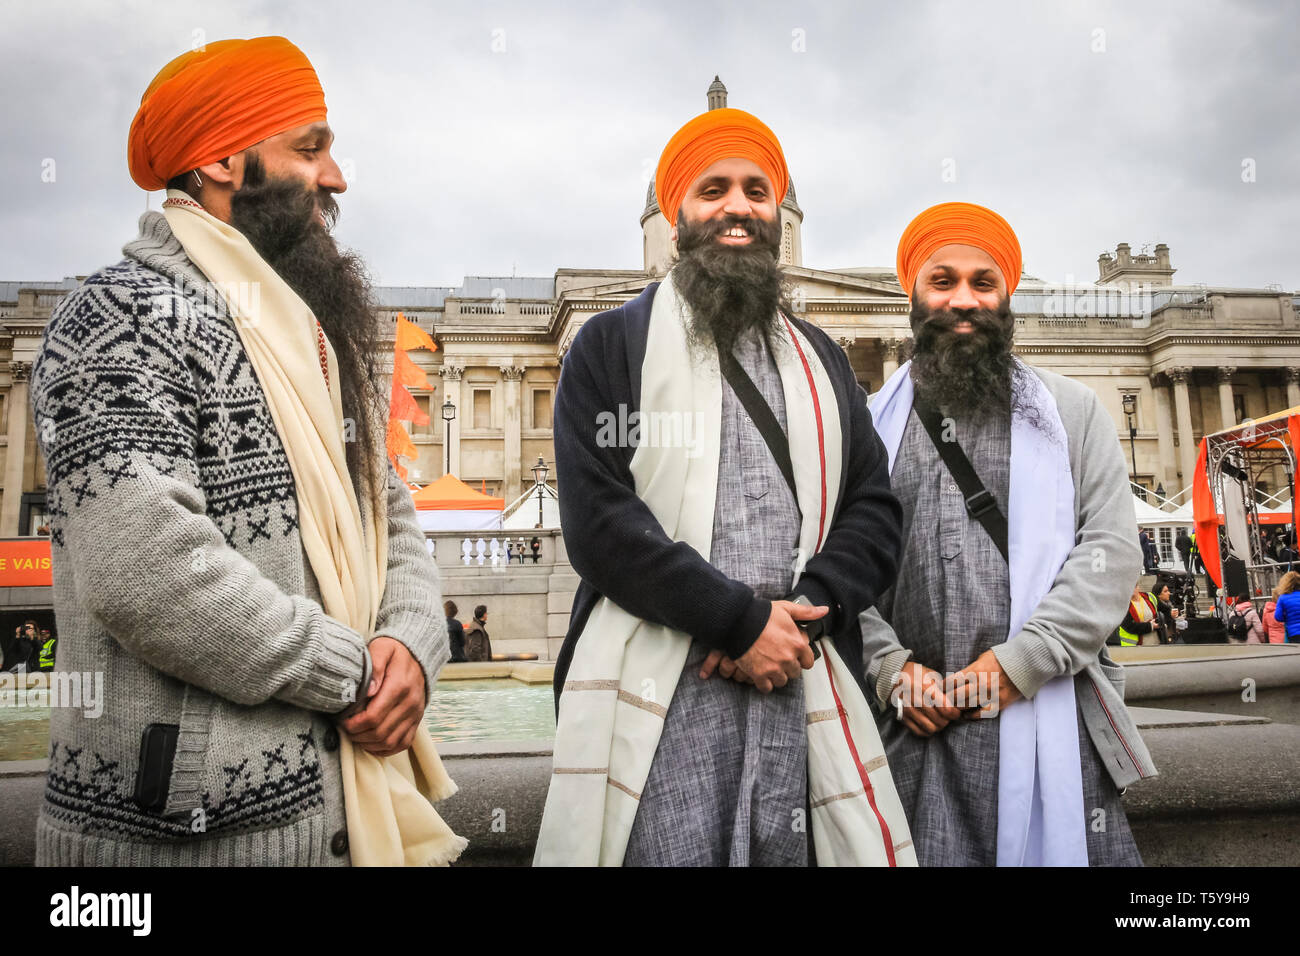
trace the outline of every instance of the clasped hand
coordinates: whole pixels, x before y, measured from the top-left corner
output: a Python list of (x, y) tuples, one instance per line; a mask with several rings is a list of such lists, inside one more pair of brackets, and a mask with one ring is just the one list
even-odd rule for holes
[(967, 667), (947, 677), (915, 661), (908, 661), (900, 671), (890, 701), (903, 725), (917, 736), (927, 737), (939, 732), (955, 720), (995, 717), (1007, 706), (1022, 696), (1001, 667), (990, 649), (982, 654)]
[(769, 693), (799, 676), (801, 670), (812, 669), (815, 660), (808, 638), (795, 622), (817, 620), (829, 612), (828, 606), (810, 607), (783, 600), (772, 601), (768, 621), (754, 644), (738, 660), (733, 660), (719, 650), (712, 650), (702, 664), (699, 677), (706, 680), (716, 672), (722, 677), (753, 685), (762, 693)]
[(373, 668), (364, 708), (339, 723), (339, 727), (347, 733), (355, 745), (379, 757), (393, 756), (409, 748), (419, 728), (425, 709), (425, 681), (422, 668), (402, 643), (393, 638), (380, 636), (373, 639), (369, 645)]

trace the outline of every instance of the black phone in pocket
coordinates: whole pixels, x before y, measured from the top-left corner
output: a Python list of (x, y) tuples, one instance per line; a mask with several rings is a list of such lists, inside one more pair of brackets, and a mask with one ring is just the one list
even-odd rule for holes
[(147, 726), (142, 732), (139, 763), (136, 779), (134, 797), (135, 803), (143, 809), (154, 812), (161, 812), (166, 803), (179, 733), (179, 725), (154, 723)]

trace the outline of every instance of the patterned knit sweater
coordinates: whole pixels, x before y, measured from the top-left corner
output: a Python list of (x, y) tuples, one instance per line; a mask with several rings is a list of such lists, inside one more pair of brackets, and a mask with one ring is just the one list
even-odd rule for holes
[[(57, 307), (48, 324), (31, 377), (32, 410), (47, 470), (60, 671), (103, 673), (104, 711), (94, 719), (75, 707), (52, 707), (48, 782), (37, 834), (37, 863), (44, 865), (136, 864), (333, 865), (349, 863), (337, 733), (331, 715), (346, 707), (370, 669), (364, 636), (325, 614), (302, 546), (293, 476), (256, 375), (230, 317), (158, 213), (147, 213), (123, 260), (92, 275)], [(423, 667), (428, 691), (449, 654), (438, 580), (406, 487), (389, 468), (387, 498), (389, 565), (375, 633), (401, 640)], [(148, 809), (134, 798), (143, 734), (151, 723), (180, 726), (164, 807)]]

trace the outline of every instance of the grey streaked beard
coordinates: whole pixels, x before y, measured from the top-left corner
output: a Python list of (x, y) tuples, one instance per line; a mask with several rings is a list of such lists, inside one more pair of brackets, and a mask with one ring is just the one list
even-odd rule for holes
[[(783, 275), (777, 257), (779, 249), (779, 225), (756, 218), (736, 219), (732, 217), (690, 225), (679, 215), (678, 226), (678, 261), (672, 270), (674, 286), (691, 311), (692, 321), (688, 336), (693, 347), (711, 352), (716, 348), (730, 351), (744, 331), (755, 329), (772, 341), (779, 324), (778, 310), (790, 311), (783, 287)], [(717, 244), (716, 236), (737, 224), (745, 225), (755, 240), (751, 248), (730, 248)]]

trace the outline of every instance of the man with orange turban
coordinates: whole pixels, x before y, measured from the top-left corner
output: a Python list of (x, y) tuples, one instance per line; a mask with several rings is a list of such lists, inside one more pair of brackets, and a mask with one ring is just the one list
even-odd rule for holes
[(555, 676), (558, 714), (553, 774), (535, 859), (539, 865), (805, 865), (810, 862), (905, 864), (913, 859), (901, 816), (863, 691), (857, 615), (893, 580), (898, 545), (898, 505), (888, 490), (883, 452), (846, 354), (813, 324), (795, 318), (783, 296), (779, 261), (780, 209), (790, 181), (781, 146), (769, 128), (747, 112), (722, 108), (697, 116), (671, 137), (658, 166), (654, 188), (679, 252), (674, 268), (630, 303), (588, 320), (566, 355), (556, 397), (555, 436), (562, 525), (569, 557), (581, 578)]
[(361, 260), (339, 250), (330, 234), (346, 184), (333, 157), (322, 88), (307, 57), (282, 36), (210, 43), (167, 64), (145, 91), (126, 143), (130, 175), (143, 190), (168, 189), (162, 213), (147, 213), (123, 260), (92, 275), (54, 310), (32, 372), (32, 402), (48, 472), (55, 604), (60, 626), (60, 663), (71, 670), (111, 674), (102, 721), (65, 707), (53, 711), (47, 795), (38, 826), (37, 859), (42, 865), (425, 864), (451, 861), (465, 844), (438, 819), (429, 802), (452, 791), (421, 722), (431, 688), (448, 652), (437, 578), (407, 490), (384, 461), (384, 402), (373, 373), (378, 331)]
[(1009, 306), (1023, 269), (1018, 238), (1003, 217), (980, 205), (950, 201), (921, 212), (904, 231), (897, 250), (897, 278), (911, 300), (912, 356), (872, 398), (871, 410), (889, 455), (893, 489), (904, 505), (906, 542), (897, 583), (861, 619), (868, 673), (881, 712), (879, 724), (922, 865), (1141, 865), (1119, 796), (1125, 786), (1156, 772), (1122, 699), (1122, 672), (1108, 657), (1104, 642), (1124, 612), (1141, 564), (1126, 467), (1111, 419), (1092, 390), (1059, 375), (1029, 367), (1011, 354), (1015, 322)]

